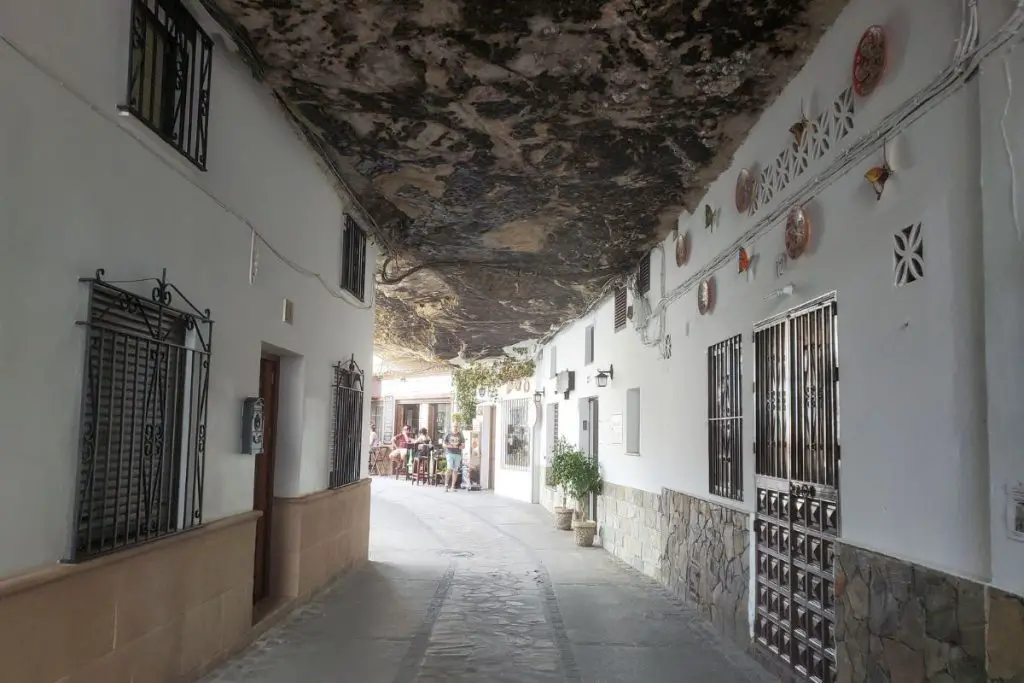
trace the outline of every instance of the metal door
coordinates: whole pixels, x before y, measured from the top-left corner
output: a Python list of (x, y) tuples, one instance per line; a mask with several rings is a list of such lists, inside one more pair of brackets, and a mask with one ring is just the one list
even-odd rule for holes
[(756, 426), (755, 442), (757, 505), (755, 528), (757, 539), (755, 566), (757, 581), (755, 635), (756, 643), (809, 681), (832, 683), (836, 680), (834, 561), (839, 530), (839, 442), (837, 310), (833, 294), (757, 326), (754, 333)]

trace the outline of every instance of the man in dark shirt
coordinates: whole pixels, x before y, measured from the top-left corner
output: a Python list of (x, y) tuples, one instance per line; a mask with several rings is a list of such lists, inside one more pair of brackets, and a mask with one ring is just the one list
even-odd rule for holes
[(446, 493), (449, 489), (456, 490), (455, 486), (460, 468), (462, 463), (463, 441), (462, 434), (457, 421), (453, 421), (452, 428), (450, 432), (444, 436), (444, 444), (446, 456), (445, 489)]

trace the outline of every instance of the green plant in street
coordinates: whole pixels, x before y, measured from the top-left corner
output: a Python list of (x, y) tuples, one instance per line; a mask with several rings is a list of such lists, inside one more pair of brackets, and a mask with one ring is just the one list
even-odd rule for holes
[(554, 442), (551, 464), (551, 481), (562, 490), (564, 507), (565, 497), (570, 498), (576, 502), (577, 512), (581, 512), (581, 506), (590, 494), (601, 494), (603, 483), (597, 462), (577, 447), (571, 444), (563, 437), (558, 437)]
[(477, 398), (477, 389), (481, 387), (488, 390), (494, 389), (508, 383), (531, 377), (534, 373), (535, 367), (533, 360), (509, 357), (505, 357), (495, 362), (479, 361), (454, 369), (452, 374), (456, 408), (455, 416), (461, 425), (468, 428), (476, 414)]

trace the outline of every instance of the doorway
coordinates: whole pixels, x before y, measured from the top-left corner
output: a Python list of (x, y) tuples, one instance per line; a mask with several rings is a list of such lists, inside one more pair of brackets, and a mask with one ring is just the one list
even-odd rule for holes
[(757, 584), (754, 637), (758, 647), (808, 679), (828, 683), (838, 680), (835, 641), (835, 557), (841, 535), (839, 489), (840, 468), (840, 443), (838, 349), (838, 317), (835, 299), (830, 296), (755, 326), (755, 472), (756, 494), (754, 572)]
[(275, 455), (278, 407), (278, 393), (280, 374), (280, 358), (271, 356), (263, 356), (260, 361), (259, 394), (264, 404), (264, 451), (255, 457), (254, 494), (253, 509), (262, 513), (257, 521), (255, 543), (253, 598), (254, 605), (270, 596), (270, 569), (271, 536), (273, 512)]
[(495, 486), (495, 467), (496, 463), (495, 456), (496, 406), (489, 406), (484, 409), (484, 420), (486, 427), (486, 435), (484, 438), (487, 444), (488, 454), (488, 473), (487, 490), (494, 490)]
[[(599, 402), (597, 397), (580, 398), (580, 447), (596, 464), (599, 460)], [(597, 496), (592, 494), (589, 501), (589, 511), (590, 519), (597, 520)]]
[(398, 421), (395, 427), (396, 433), (400, 433), (404, 426), (411, 427), (413, 434), (417, 434), (420, 427), (420, 404), (399, 404), (398, 409)]

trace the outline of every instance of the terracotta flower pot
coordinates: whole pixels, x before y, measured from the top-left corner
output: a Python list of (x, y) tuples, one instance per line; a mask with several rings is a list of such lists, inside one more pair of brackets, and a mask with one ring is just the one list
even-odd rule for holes
[(554, 509), (555, 521), (555, 528), (561, 530), (569, 530), (572, 528), (573, 516), (574, 511), (570, 508), (562, 507), (557, 507)]
[(582, 520), (576, 522), (573, 526), (575, 542), (578, 547), (592, 547), (596, 533), (597, 523), (593, 521), (586, 520)]

